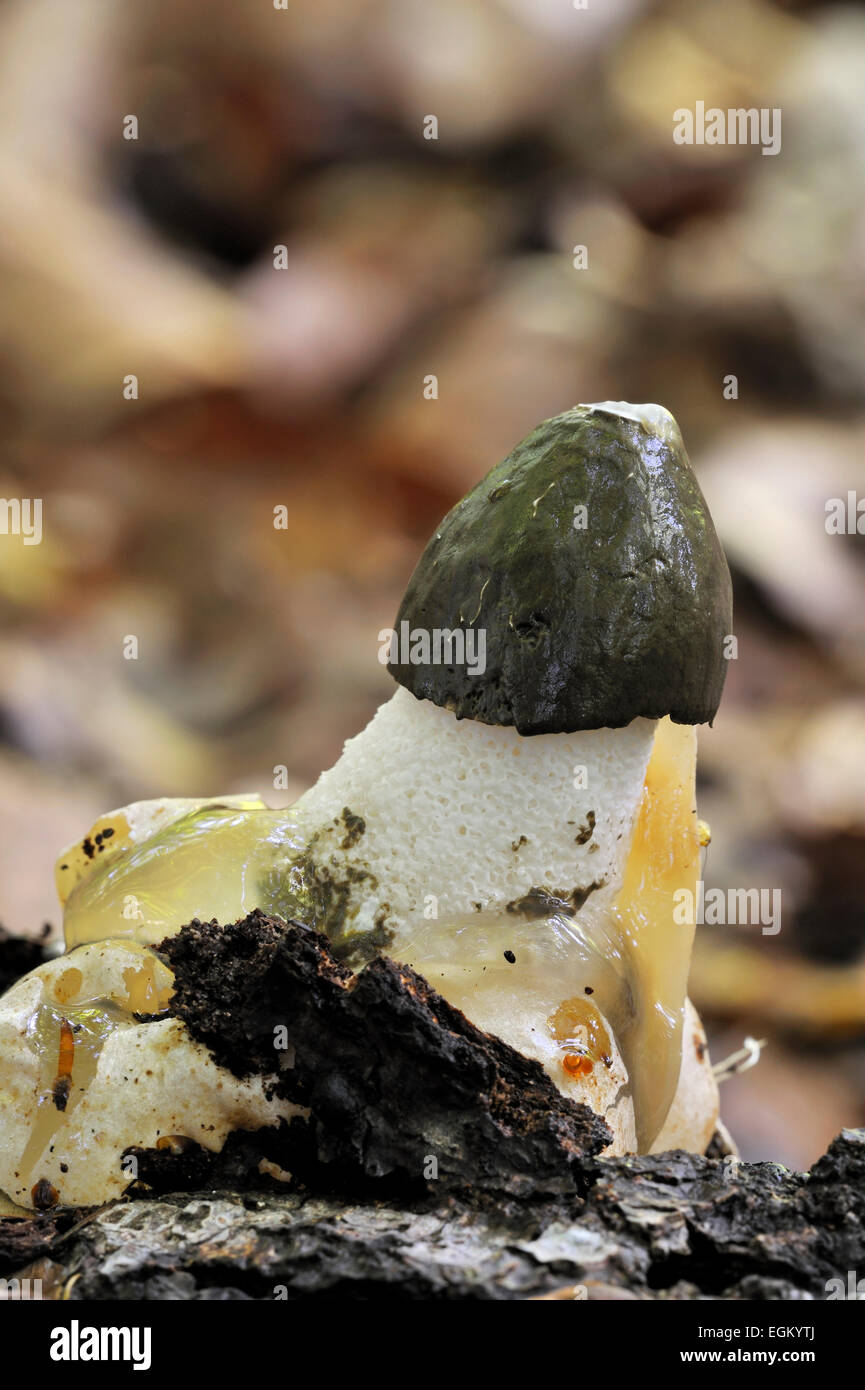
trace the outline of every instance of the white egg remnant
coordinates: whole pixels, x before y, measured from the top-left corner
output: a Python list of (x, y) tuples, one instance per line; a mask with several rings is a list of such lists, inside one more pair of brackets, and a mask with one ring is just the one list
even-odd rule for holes
[(653, 403), (636, 404), (619, 401), (604, 401), (606, 402), (582, 403), (576, 408), (613, 415), (630, 420), (638, 424), (649, 434), (672, 446), (682, 446), (681, 434), (675, 417), (666, 407)]
[(141, 1022), (134, 1015), (161, 1012), (171, 995), (173, 974), (151, 950), (129, 941), (107, 941), (86, 945), (42, 965), (18, 981), (0, 998), (0, 1188), (22, 1206), (93, 1205), (120, 1196), (136, 1174), (123, 1152), (135, 1145), (149, 1150), (179, 1139), (193, 1140), (209, 1151), (219, 1152), (232, 1129), (258, 1129), (303, 1112), (289, 1102), (267, 1099), (261, 1077), (241, 1081), (215, 1063), (207, 1049), (192, 1038), (181, 1021), (167, 1017)]
[[(398, 958), (404, 943), (424, 921), (482, 911), (505, 911), (536, 887), (570, 901), (610, 900), (621, 877), (654, 737), (655, 721), (640, 718), (624, 728), (522, 737), (514, 728), (458, 719), (450, 712), (401, 688), (377, 712), (367, 728), (346, 743), (341, 757), (292, 808), (307, 831), (316, 827), (337, 880), (369, 868), (377, 881), (360, 881), (353, 895), (357, 906), (349, 931), (359, 936), (381, 921), (392, 934), (387, 950)], [(358, 838), (346, 837), (341, 819), (345, 807), (364, 821)]]

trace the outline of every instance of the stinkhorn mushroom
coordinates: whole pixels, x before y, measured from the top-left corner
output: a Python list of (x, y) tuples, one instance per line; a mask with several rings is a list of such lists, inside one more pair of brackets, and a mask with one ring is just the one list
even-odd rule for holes
[[(22, 1202), (36, 1178), (62, 1179), (45, 1159), (47, 1134), (71, 1143), (86, 1118), (87, 1095), (60, 1111), (46, 1100), (62, 1046), (58, 983), (79, 969), (87, 1007), (101, 1011), (98, 1037), (120, 1029), (113, 1046), (123, 1053), (130, 1006), (101, 980), (109, 964), (154, 945), (195, 916), (233, 921), (255, 907), (317, 926), (355, 969), (380, 952), (411, 965), (476, 1024), (541, 1062), (562, 1092), (604, 1115), (614, 1135), (611, 1152), (707, 1146), (717, 1120), (717, 1092), (701, 1027), (686, 994), (693, 928), (674, 907), (681, 889), (696, 891), (702, 838), (695, 805), (696, 725), (713, 720), (723, 687), (732, 598), (727, 565), (673, 416), (662, 407), (608, 402), (577, 407), (541, 424), (453, 508), (434, 533), (410, 581), (394, 627), (378, 635), (398, 690), (311, 789), (287, 810), (270, 810), (255, 798), (141, 803), (105, 817), (57, 863), (68, 956), (22, 980), (0, 1003), (0, 1104), (18, 1127), (0, 1145), (0, 1185)], [(178, 1095), (167, 1085), (146, 1126), (125, 1102), (107, 1044), (80, 1062), (105, 1107), (117, 1106), (105, 1140), (115, 1155), (160, 1131), (201, 1136), (186, 1100), (200, 1087), (203, 1115), (219, 1137), (231, 1126), (273, 1123), (273, 1102), (236, 1082), (214, 1110), (212, 1073), (192, 1050)], [(165, 1035), (138, 1048), (196, 1048), (173, 1023)], [(13, 1053), (26, 1061), (15, 1082)]]

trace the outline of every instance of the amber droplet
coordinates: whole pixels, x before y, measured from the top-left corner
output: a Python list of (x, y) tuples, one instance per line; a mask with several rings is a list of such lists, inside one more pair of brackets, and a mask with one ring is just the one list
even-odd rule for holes
[(588, 1056), (577, 1054), (566, 1054), (562, 1060), (562, 1066), (567, 1073), (572, 1076), (583, 1076), (590, 1075), (593, 1069), (593, 1062)]
[[(594, 1004), (582, 997), (577, 996), (564, 1001), (547, 1021), (552, 1036), (564, 1050), (579, 1045), (588, 1053), (591, 1060), (598, 1060), (605, 1054), (609, 1055), (612, 1051), (610, 1037), (598, 1010)], [(565, 1060), (574, 1054), (568, 1051)]]
[(178, 1135), (167, 1135), (157, 1138), (156, 1145), (157, 1150), (169, 1153), (174, 1156), (179, 1156), (194, 1147), (194, 1141), (186, 1136)]
[(35, 1208), (42, 1211), (48, 1210), (54, 1207), (59, 1202), (59, 1194), (56, 1188), (45, 1178), (40, 1178), (31, 1190), (31, 1199)]

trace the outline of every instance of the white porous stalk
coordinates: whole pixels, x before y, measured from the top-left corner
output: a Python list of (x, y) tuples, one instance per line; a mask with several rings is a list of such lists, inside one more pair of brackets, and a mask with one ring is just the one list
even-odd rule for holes
[(347, 808), (364, 819), (366, 831), (350, 848), (333, 850), (338, 865), (374, 864), (378, 888), (365, 887), (357, 927), (370, 927), (384, 907), (397, 925), (396, 947), (414, 933), (411, 919), (422, 918), (430, 894), (439, 917), (482, 909), (501, 909), (539, 885), (554, 892), (589, 891), (602, 882), (612, 891), (620, 882), (655, 730), (655, 721), (639, 718), (624, 728), (523, 736), (511, 728), (457, 719), (451, 712), (400, 688), (359, 735), (347, 741), (341, 757), (297, 803), (305, 826), (331, 823)]

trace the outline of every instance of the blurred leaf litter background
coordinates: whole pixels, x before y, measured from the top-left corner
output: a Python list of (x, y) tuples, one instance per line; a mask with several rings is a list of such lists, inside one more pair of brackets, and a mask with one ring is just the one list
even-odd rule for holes
[[(19, 932), (60, 925), (51, 876), (55, 853), (104, 810), (132, 799), (258, 788), (271, 800), (290, 800), (331, 763), (392, 687), (375, 654), (421, 546), (442, 513), (537, 421), (580, 400), (661, 401), (677, 414), (735, 571), (738, 649), (716, 727), (702, 732), (700, 810), (713, 828), (706, 885), (781, 888), (784, 927), (776, 937), (743, 927), (701, 927), (691, 986), (719, 1060), (749, 1034), (770, 1040), (760, 1065), (724, 1085), (724, 1114), (745, 1155), (807, 1166), (841, 1125), (865, 1123), (865, 626), (863, 537), (826, 534), (825, 502), (865, 488), (865, 12), (854, 5), (779, 5), (750, 0), (587, 0), (336, 0), (277, 9), (269, 0), (152, 0), (147, 7), (78, 0), (0, 4), (0, 495), (43, 498), (43, 543), (0, 537), (0, 919)], [(673, 143), (673, 111), (696, 104), (781, 108), (782, 150)], [(276, 765), (288, 767), (289, 789), (272, 792)], [(138, 636), (139, 660), (123, 659), (126, 636)]]

